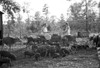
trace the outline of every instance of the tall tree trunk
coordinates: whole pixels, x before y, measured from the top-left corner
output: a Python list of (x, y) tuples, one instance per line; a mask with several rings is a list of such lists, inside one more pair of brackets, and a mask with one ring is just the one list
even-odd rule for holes
[(22, 34), (21, 30), (21, 26), (20, 29), (20, 40), (21, 38), (21, 34)]
[(10, 27), (8, 23), (8, 37), (10, 37)]
[(88, 15), (87, 12), (88, 14), (88, 9), (87, 0), (85, 0), (86, 2), (86, 31), (88, 34)]
[[(99, 11), (99, 24), (100, 22), (100, 1), (98, 5)], [(99, 27), (98, 29), (98, 34), (99, 32)]]

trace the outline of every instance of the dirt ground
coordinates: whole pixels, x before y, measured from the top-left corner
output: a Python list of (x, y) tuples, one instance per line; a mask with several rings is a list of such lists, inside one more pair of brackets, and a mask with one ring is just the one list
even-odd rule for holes
[(98, 68), (99, 64), (98, 60), (97, 59), (96, 52), (97, 54), (96, 50), (79, 50), (81, 51), (77, 51), (77, 53), (70, 55), (67, 56), (63, 58), (58, 58), (54, 59), (50, 58), (40, 58), (40, 60), (38, 61), (34, 60), (33, 56), (32, 58), (27, 58), (29, 57), (25, 58), (24, 57), (21, 53), (21, 55), (17, 57), (20, 57), (18, 60), (12, 63), (14, 65), (10, 68)]

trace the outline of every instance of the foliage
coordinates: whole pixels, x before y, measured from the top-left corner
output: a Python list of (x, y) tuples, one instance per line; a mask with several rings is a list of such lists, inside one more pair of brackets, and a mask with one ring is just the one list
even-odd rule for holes
[(41, 20), (42, 20), (40, 16), (40, 13), (37, 11), (35, 14), (34, 19), (36, 20), (31, 21), (31, 22), (27, 28), (27, 30), (31, 30), (33, 33), (37, 32), (41, 30)]
[[(69, 17), (70, 20), (67, 20), (71, 22), (69, 24), (74, 27), (71, 27), (73, 29), (75, 28), (77, 30), (77, 29), (79, 30), (80, 29), (80, 30), (85, 30), (86, 29), (86, 25), (88, 25), (88, 29), (91, 30), (92, 27), (91, 26), (96, 21), (96, 18), (97, 18), (96, 13), (94, 11), (93, 8), (97, 4), (96, 1), (93, 1), (93, 0), (88, 0), (87, 5), (86, 5), (86, 1), (85, 0), (83, 0), (80, 3), (74, 3), (73, 5), (70, 6), (71, 16)], [(86, 16), (87, 16), (87, 19), (86, 19)], [(88, 8), (85, 8), (88, 7)], [(70, 18), (71, 18), (71, 19)], [(86, 24), (87, 23), (87, 24)], [(91, 27), (91, 28), (90, 28)]]
[(66, 24), (68, 24), (64, 19), (64, 15), (62, 14), (61, 13), (60, 20), (58, 23), (59, 27), (62, 31), (65, 31), (67, 26)]
[[(43, 12), (44, 14), (42, 17), (39, 11), (35, 12), (35, 14), (33, 18), (32, 16), (32, 20), (29, 15), (30, 11), (28, 10), (28, 6), (29, 5), (24, 5), (22, 9), (24, 13), (25, 13), (29, 16), (28, 17), (25, 21), (26, 22), (22, 21), (22, 20), (21, 16), (18, 16), (17, 19), (17, 23), (15, 20), (13, 14), (18, 11), (20, 14), (19, 9), (20, 11), (18, 4), (14, 2), (11, 0), (1, 0), (0, 2), (3, 6), (3, 10), (4, 8), (6, 13), (7, 11), (8, 13), (12, 19), (7, 22), (8, 23), (5, 27), (4, 25), (4, 33), (6, 34), (10, 34), (14, 33), (12, 34), (22, 35), (26, 35), (26, 34), (28, 35), (32, 33), (36, 33), (43, 32), (43, 28), (45, 28), (46, 27), (49, 32), (52, 33), (57, 33), (55, 32), (63, 34), (64, 31), (66, 31), (67, 24), (67, 22), (70, 27), (71, 27), (71, 31), (75, 30), (76, 31), (85, 31), (86, 27), (86, 23), (88, 22), (88, 29), (91, 31), (100, 31), (99, 28), (100, 30), (100, 18), (98, 17), (97, 17), (96, 13), (93, 9), (93, 7), (97, 4), (96, 2), (92, 0), (88, 0), (87, 5), (88, 9), (86, 11), (86, 0), (82, 0), (81, 2), (72, 4), (69, 8), (70, 12), (69, 17), (66, 21), (65, 18), (63, 14), (61, 14), (60, 19), (57, 20), (59, 21), (56, 21), (57, 17), (55, 16), (51, 16), (49, 19), (48, 15), (49, 13), (47, 4), (44, 4), (43, 8)], [(17, 7), (15, 11), (14, 7)], [(87, 18), (86, 20), (86, 16), (87, 14)], [(6, 9), (9, 8), (8, 10)], [(24, 7), (26, 6), (26, 8)], [(99, 4), (98, 5), (99, 7)]]
[(32, 22), (28, 28), (28, 30), (30, 30), (34, 33), (39, 31), (40, 30), (39, 25), (40, 21), (32, 21)]
[(99, 1), (98, 8), (100, 8), (100, 3)]
[(14, 28), (15, 24), (12, 22), (16, 22), (13, 20), (8, 20), (7, 22), (8, 24), (6, 26), (8, 37), (13, 31), (14, 33)]
[(53, 30), (52, 29), (50, 25), (48, 25), (47, 29), (49, 32)]
[(12, 1), (14, 0), (0, 0), (0, 5), (1, 3), (3, 7), (3, 11), (6, 12), (7, 12), (8, 15), (13, 18), (14, 17), (14, 13), (13, 12), (17, 13), (15, 12), (20, 11), (20, 6), (15, 2)]
[(6, 26), (7, 30), (8, 36), (14, 31), (15, 21), (14, 17), (14, 13), (19, 12), (20, 11), (20, 7), (17, 3), (12, 0), (0, 0), (0, 4), (2, 5), (3, 9), (4, 12), (8, 14), (8, 18), (9, 18), (11, 19), (7, 21), (7, 28)]
[(47, 4), (44, 4), (43, 9), (44, 14), (47, 15), (48, 13), (48, 8)]

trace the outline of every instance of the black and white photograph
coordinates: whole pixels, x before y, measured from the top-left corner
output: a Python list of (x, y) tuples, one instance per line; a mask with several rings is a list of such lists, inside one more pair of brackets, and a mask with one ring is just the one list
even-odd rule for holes
[(0, 0), (0, 68), (100, 68), (100, 0)]

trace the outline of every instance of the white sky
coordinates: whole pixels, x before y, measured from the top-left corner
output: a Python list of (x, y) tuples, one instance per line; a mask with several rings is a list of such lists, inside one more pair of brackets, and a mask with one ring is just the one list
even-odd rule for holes
[[(30, 9), (30, 15), (33, 15), (34, 17), (34, 13), (37, 11), (41, 11), (40, 12), (42, 15), (42, 11), (44, 4), (47, 4), (48, 5), (49, 15), (50, 16), (54, 15), (58, 17), (56, 18), (59, 18), (61, 14), (64, 14), (65, 18), (69, 17), (67, 15), (67, 11), (69, 7), (72, 3), (82, 1), (80, 0), (74, 0), (70, 1), (62, 0), (14, 0), (17, 2), (22, 6), (25, 4), (23, 3), (27, 3), (30, 5), (26, 8), (28, 8), (29, 11)], [(27, 14), (21, 14), (23, 15), (23, 19), (27, 18)], [(100, 1), (98, 0), (93, 0), (98, 2)], [(96, 7), (95, 9), (98, 11)]]
[[(42, 10), (43, 10), (43, 6), (44, 6), (44, 4), (47, 4), (48, 6), (49, 13), (48, 16), (51, 16), (54, 15), (57, 16), (59, 18), (61, 14), (64, 14), (66, 18), (66, 15), (67, 15), (67, 10), (69, 7), (71, 3), (72, 3), (65, 0), (16, 0), (17, 2), (20, 3), (21, 5), (24, 5), (24, 3), (29, 3), (28, 9), (30, 10), (30, 13), (31, 15), (34, 15), (35, 12), (38, 11), (41, 13), (41, 15), (43, 15)], [(24, 14), (25, 15), (25, 14)], [(25, 17), (25, 16), (24, 17)]]

